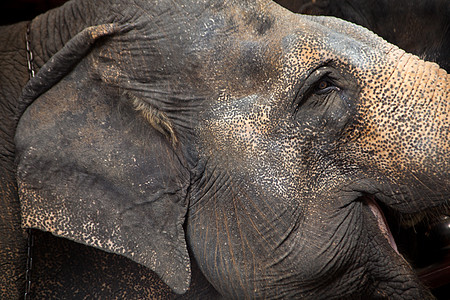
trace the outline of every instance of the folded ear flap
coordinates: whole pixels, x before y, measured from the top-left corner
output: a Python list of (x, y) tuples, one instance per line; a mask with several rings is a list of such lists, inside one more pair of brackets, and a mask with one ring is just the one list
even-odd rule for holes
[(50, 59), (39, 71), (37, 75), (29, 81), (23, 90), (21, 98), (19, 102), (19, 112), (22, 113), (35, 98), (46, 91), (72, 70), (79, 61), (85, 57), (87, 53), (91, 50), (94, 43), (103, 37), (125, 32), (131, 29), (133, 25), (127, 24), (120, 25), (115, 23), (109, 23), (88, 27), (77, 34), (71, 39), (54, 55)]
[(26, 110), (20, 120), (16, 133), (17, 176), (22, 212), (23, 226), (47, 231), (59, 236), (125, 256), (152, 269), (177, 293), (183, 293), (188, 289), (190, 281), (190, 266), (183, 226), (187, 209), (187, 191), (189, 183), (189, 173), (179, 158), (171, 141), (148, 123), (123, 95), (111, 87), (106, 87), (102, 82), (89, 80), (87, 63), (81, 61), (75, 69), (38, 97)]

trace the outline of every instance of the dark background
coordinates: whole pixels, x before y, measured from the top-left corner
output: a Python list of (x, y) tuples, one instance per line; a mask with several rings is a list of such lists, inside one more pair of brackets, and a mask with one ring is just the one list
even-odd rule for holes
[(0, 0), (0, 25), (5, 25), (15, 23), (21, 21), (30, 20), (36, 16), (50, 9), (61, 5), (68, 0)]

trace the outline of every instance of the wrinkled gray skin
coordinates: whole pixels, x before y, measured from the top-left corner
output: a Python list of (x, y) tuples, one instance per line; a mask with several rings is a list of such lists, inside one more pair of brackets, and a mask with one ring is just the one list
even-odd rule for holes
[(1, 287), (2, 297), (22, 297), (24, 290), (27, 241), (23, 228), (34, 228), (32, 292), (37, 298), (95, 297), (112, 298), (175, 297), (170, 290), (187, 298), (363, 298), (423, 299), (431, 297), (402, 255), (398, 253), (380, 207), (394, 217), (389, 223), (405, 224), (446, 208), (449, 189), (449, 75), (436, 64), (425, 62), (401, 50), (362, 28), (334, 18), (298, 16), (269, 1), (179, 1), (169, 4), (164, 1), (79, 1), (68, 3), (33, 20), (29, 38), (37, 76), (28, 82), (25, 44), (26, 23), (1, 28), (1, 151)]

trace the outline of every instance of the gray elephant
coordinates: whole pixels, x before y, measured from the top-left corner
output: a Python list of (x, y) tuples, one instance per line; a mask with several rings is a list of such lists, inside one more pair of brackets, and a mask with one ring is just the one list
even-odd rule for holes
[(389, 229), (411, 225), (448, 208), (449, 176), (449, 75), (436, 64), (426, 62), (390, 44), (363, 28), (335, 18), (295, 15), (271, 1), (142, 1), (76, 0), (27, 22), (0, 28), (1, 127), (0, 174), (0, 243), (1, 297), (70, 298), (297, 298), (342, 299), (367, 298), (424, 299), (433, 297), (420, 282)]

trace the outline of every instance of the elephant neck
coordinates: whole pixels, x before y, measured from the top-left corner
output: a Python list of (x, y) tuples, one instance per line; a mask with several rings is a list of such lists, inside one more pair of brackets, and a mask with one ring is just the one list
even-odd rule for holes
[(0, 145), (0, 210), (3, 214), (0, 218), (0, 232), (2, 245), (0, 249), (0, 274), (6, 274), (6, 276), (0, 276), (0, 287), (8, 287), (8, 289), (0, 289), (0, 299), (20, 298), (23, 286), (23, 276), (25, 267), (23, 260), (26, 244), (26, 234), (20, 225), (20, 206), (18, 200), (14, 163), (15, 155), (14, 137), (18, 116), (17, 101), (20, 96), (21, 90), (29, 78), (27, 70), (26, 48), (25, 43), (27, 22), (22, 22), (17, 24), (0, 27)]
[(29, 78), (26, 64), (27, 60), (26, 47), (25, 45), (27, 22), (23, 22), (12, 25), (0, 27), (0, 119), (0, 161), (13, 161), (14, 144), (13, 143), (15, 128), (15, 121), (17, 109), (17, 101), (20, 96), (22, 87), (25, 85)]

